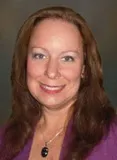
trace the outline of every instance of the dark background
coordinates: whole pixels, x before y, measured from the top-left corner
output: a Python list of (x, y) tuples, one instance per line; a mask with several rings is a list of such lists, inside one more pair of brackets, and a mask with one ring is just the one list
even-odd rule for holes
[(14, 45), (17, 33), (22, 24), (27, 17), (34, 12), (39, 9), (43, 7), (54, 5), (60, 5), (67, 6), (72, 8), (81, 14), (87, 21), (97, 41), (99, 49), (103, 64), (104, 76), (104, 85), (108, 95), (111, 99), (112, 103), (116, 108), (117, 104), (117, 0), (75, 0), (77, 1), (71, 0), (34, 0), (0, 0), (0, 124), (4, 123), (8, 117), (11, 111), (11, 93), (10, 78), (11, 62)]

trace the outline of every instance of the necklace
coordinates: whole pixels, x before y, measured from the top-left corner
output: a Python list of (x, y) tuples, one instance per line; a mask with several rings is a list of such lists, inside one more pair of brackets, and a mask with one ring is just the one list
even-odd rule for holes
[(63, 126), (54, 136), (54, 137), (49, 140), (50, 141), (45, 141), (44, 139), (44, 135), (42, 133), (43, 139), (45, 144), (43, 148), (42, 146), (41, 153), (42, 158), (43, 157), (46, 157), (47, 156), (49, 151), (48, 144), (49, 144), (53, 141), (56, 140), (54, 139), (60, 135), (60, 132), (61, 134), (64, 128)]

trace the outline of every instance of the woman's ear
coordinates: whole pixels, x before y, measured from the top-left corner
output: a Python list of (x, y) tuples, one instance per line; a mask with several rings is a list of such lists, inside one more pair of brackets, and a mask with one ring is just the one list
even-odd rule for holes
[(83, 65), (81, 74), (81, 78), (84, 78), (85, 74), (84, 76), (85, 70), (85, 65)]

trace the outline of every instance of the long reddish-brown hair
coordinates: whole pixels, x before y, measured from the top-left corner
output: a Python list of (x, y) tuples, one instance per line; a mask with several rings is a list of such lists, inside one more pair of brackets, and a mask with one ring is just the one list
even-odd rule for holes
[(74, 138), (70, 145), (73, 147), (68, 148), (68, 152), (65, 156), (65, 159), (72, 159), (73, 155), (77, 160), (83, 160), (91, 152), (95, 145), (99, 143), (105, 133), (109, 131), (110, 124), (111, 124), (115, 116), (115, 110), (111, 105), (105, 93), (103, 86), (103, 81), (101, 61), (98, 51), (97, 47), (96, 42), (85, 20), (77, 13), (70, 8), (62, 7), (48, 7), (50, 8), (45, 8), (38, 11), (29, 17), (25, 22), (21, 28), (18, 34), (15, 47), (12, 64), (11, 80), (12, 88), (12, 113), (8, 121), (8, 123), (4, 133), (3, 141), (0, 153), (0, 160), (12, 160), (23, 148), (34, 131), (34, 127), (39, 120), (42, 115), (42, 110), (41, 105), (38, 101), (33, 98), (28, 89), (26, 82), (27, 53), (28, 46), (31, 34), (36, 24), (45, 19), (60, 19), (68, 22), (73, 24), (77, 27), (81, 34), (83, 41), (83, 46), (85, 57), (84, 63), (85, 65), (85, 69), (84, 78), (81, 79), (81, 83), (80, 88), (78, 95), (77, 100), (74, 105), (73, 124)]

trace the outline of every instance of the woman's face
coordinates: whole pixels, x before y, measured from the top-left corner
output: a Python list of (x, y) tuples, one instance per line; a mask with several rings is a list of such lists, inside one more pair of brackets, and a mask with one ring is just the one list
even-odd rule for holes
[(83, 53), (83, 49), (82, 38), (79, 31), (77, 30), (76, 26), (70, 23), (60, 20), (45, 19), (41, 23), (37, 24), (33, 31), (31, 36), (28, 50), (27, 67), (27, 84), (30, 92), (35, 99), (45, 106), (50, 108), (55, 109), (65, 106), (69, 106), (70, 104), (74, 102), (79, 89), (82, 74), (84, 69), (83, 60), (84, 58)]

